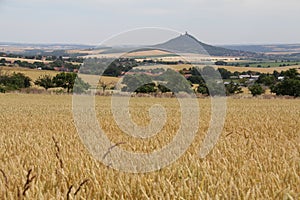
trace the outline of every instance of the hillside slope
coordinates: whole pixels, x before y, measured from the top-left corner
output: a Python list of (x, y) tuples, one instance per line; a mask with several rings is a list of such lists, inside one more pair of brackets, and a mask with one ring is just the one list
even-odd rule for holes
[(152, 46), (155, 48), (161, 49), (176, 53), (187, 53), (204, 54), (208, 54), (212, 56), (242, 56), (253, 57), (257, 55), (256, 53), (243, 51), (235, 50), (228, 49), (220, 47), (217, 47), (203, 43), (198, 40), (193, 36), (187, 33), (185, 34), (170, 40), (164, 43)]

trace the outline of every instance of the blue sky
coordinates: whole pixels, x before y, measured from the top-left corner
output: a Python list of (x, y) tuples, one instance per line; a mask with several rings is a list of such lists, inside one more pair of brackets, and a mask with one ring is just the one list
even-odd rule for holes
[(64, 0), (0, 0), (0, 15), (2, 28), (0, 32), (0, 42), (52, 43), (73, 43), (96, 44), (120, 32), (141, 27), (160, 27), (173, 29), (181, 32), (188, 31), (202, 41), (212, 44), (250, 44), (283, 43), (300, 43), (300, 29), (299, 25), (300, 15), (300, 0), (294, 0), (175, 0)]

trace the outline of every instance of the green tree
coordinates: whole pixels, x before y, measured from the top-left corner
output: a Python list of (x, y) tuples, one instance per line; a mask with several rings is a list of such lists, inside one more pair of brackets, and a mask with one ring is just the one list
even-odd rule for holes
[(281, 82), (270, 88), (272, 93), (276, 93), (276, 95), (287, 95), (296, 97), (300, 97), (300, 80), (298, 79), (286, 79)]
[(206, 95), (209, 95), (209, 92), (207, 87), (206, 84), (202, 83), (198, 86), (197, 91), (198, 93)]
[(271, 86), (275, 84), (276, 84), (276, 80), (275, 76), (267, 74), (261, 74), (256, 82), (256, 83), (260, 84), (264, 84), (266, 86)]
[(4, 66), (6, 62), (6, 59), (2, 58), (1, 60), (0, 58), (0, 65), (3, 65)]
[(14, 90), (18, 90), (22, 88), (29, 88), (31, 85), (31, 79), (23, 74), (24, 73), (13, 73), (12, 75), (6, 74), (0, 74), (0, 85), (2, 85), (1, 87), (5, 89), (7, 91)]
[(191, 82), (193, 84), (200, 84), (205, 83), (205, 82), (201, 76), (199, 75), (193, 75), (187, 78), (187, 80)]
[(231, 75), (232, 76), (234, 75), (229, 71), (223, 68), (219, 68), (218, 70), (221, 75), (222, 79), (230, 79)]
[(273, 73), (273, 75), (277, 80), (280, 75), (280, 73), (278, 71), (274, 70)]
[[(73, 91), (77, 93), (81, 93), (85, 90), (86, 90), (91, 87), (90, 86), (89, 84), (84, 82), (80, 77), (78, 77), (76, 73), (67, 73), (63, 72), (63, 73), (58, 74), (53, 78), (53, 82), (56, 87), (62, 87), (68, 90), (67, 91), (69, 94), (72, 90)], [(76, 80), (76, 85), (75, 83)]]
[(160, 84), (159, 83), (158, 88), (162, 93), (172, 92), (171, 91), (171, 90), (165, 86)]
[(155, 78), (159, 81), (167, 82), (165, 86), (170, 89), (173, 93), (185, 92), (190, 94), (191, 93), (193, 92), (190, 82), (183, 76), (177, 72), (171, 69), (167, 69), (163, 74)]
[(84, 82), (81, 78), (77, 76), (76, 80), (73, 87), (73, 92), (77, 94), (85, 93), (85, 92), (91, 87), (89, 83)]
[(154, 93), (158, 90), (155, 88), (155, 83), (148, 83), (150, 84), (146, 84), (136, 89), (135, 92), (140, 93)]
[(253, 86), (249, 86), (248, 88), (253, 96), (255, 96), (263, 94), (265, 91), (260, 84), (254, 84)]
[(5, 86), (1, 85), (0, 86), (0, 93), (5, 93), (6, 91)]
[(299, 74), (296, 69), (290, 69), (284, 72), (283, 71), (284, 78), (285, 76), (284, 80), (271, 87), (271, 91), (277, 95), (287, 95), (291, 96), (298, 97), (300, 96), (300, 79)]
[(198, 86), (197, 91), (198, 92), (202, 94), (213, 96), (225, 96), (225, 91), (224, 84), (222, 83), (217, 83), (216, 81), (212, 81), (210, 79), (207, 83), (203, 83), (199, 84), (199, 88)]
[(298, 79), (299, 77), (298, 78), (299, 73), (298, 73), (297, 69), (290, 69), (284, 72), (284, 74), (285, 78), (290, 79)]
[(56, 75), (53, 79), (53, 81), (56, 87), (61, 87), (67, 89), (68, 94), (69, 93), (73, 87), (75, 82), (76, 78), (77, 75), (74, 73), (68, 73), (62, 72), (64, 73), (60, 73)]
[(31, 79), (27, 76), (22, 73), (13, 73), (12, 77), (11, 75), (12, 84), (17, 86), (19, 88), (29, 88), (31, 85)]
[(47, 91), (50, 88), (54, 87), (53, 78), (49, 75), (43, 75), (39, 77), (34, 83), (39, 86), (44, 87)]

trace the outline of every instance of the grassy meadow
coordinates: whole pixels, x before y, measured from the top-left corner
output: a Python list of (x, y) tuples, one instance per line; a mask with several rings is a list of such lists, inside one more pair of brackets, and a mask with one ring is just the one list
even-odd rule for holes
[[(0, 94), (0, 195), (0, 199), (300, 199), (300, 193), (300, 99), (274, 99), (268, 100), (256, 98), (250, 99), (228, 99), (228, 107), (225, 125), (218, 143), (210, 154), (204, 159), (200, 159), (198, 155), (200, 147), (209, 126), (210, 116), (210, 99), (199, 99), (199, 105), (201, 109), (198, 134), (189, 149), (179, 160), (167, 167), (158, 171), (144, 174), (131, 174), (114, 170), (93, 159), (81, 141), (75, 127), (72, 112), (72, 96), (67, 95)], [(176, 99), (132, 98), (130, 102), (130, 111), (133, 119), (137, 124), (144, 125), (149, 122), (149, 116), (147, 108), (154, 104), (160, 104), (164, 106), (168, 117), (165, 125), (161, 132), (155, 137), (145, 140), (131, 138), (119, 129), (113, 119), (110, 107), (111, 97), (96, 97), (96, 110), (98, 119), (109, 138), (116, 143), (124, 142), (120, 147), (130, 151), (139, 152), (151, 152), (162, 147), (170, 141), (178, 129), (180, 122), (179, 104)]]

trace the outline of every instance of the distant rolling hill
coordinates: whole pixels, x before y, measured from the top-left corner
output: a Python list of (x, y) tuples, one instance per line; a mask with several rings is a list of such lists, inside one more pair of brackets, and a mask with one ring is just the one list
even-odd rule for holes
[(211, 56), (229, 56), (238, 57), (242, 56), (253, 57), (257, 56), (257, 53), (250, 52), (246, 51), (236, 50), (213, 46), (201, 42), (191, 35), (187, 33), (185, 34), (170, 40), (164, 43), (152, 46), (155, 48), (167, 50), (167, 51), (177, 53), (187, 53), (204, 54), (208, 53)]
[(186, 33), (168, 41), (164, 43), (150, 46), (143, 46), (131, 48), (130, 47), (124, 48), (112, 47), (112, 48), (102, 52), (102, 54), (118, 53), (131, 52), (135, 52), (151, 50), (155, 49), (164, 51), (175, 54), (183, 53), (200, 54), (208, 54), (211, 56), (218, 56), (245, 57), (256, 57), (259, 55), (256, 53), (250, 52), (248, 51), (234, 50), (221, 47), (218, 47), (206, 44), (201, 42), (191, 35)]

